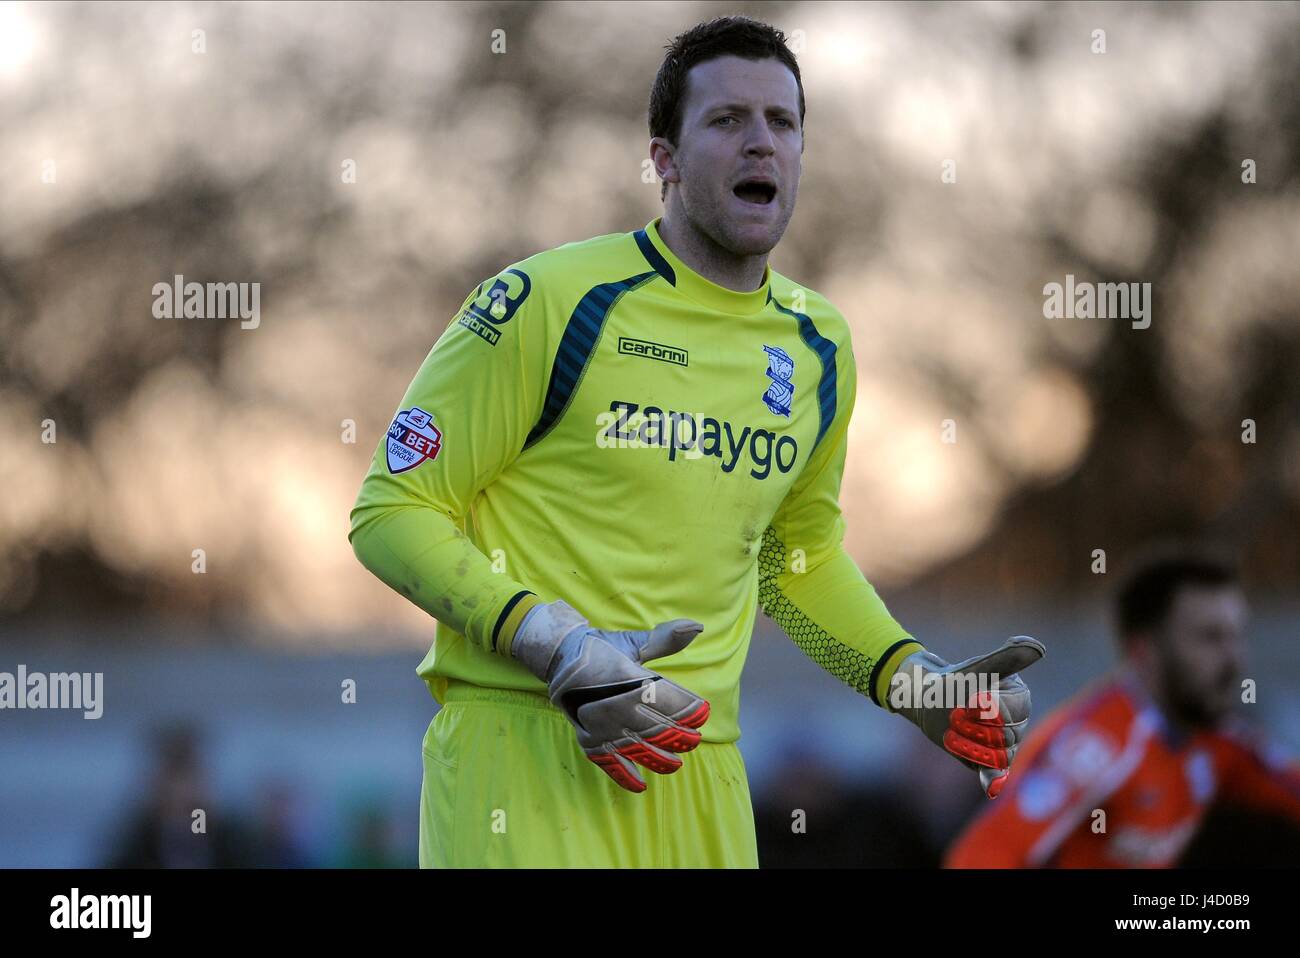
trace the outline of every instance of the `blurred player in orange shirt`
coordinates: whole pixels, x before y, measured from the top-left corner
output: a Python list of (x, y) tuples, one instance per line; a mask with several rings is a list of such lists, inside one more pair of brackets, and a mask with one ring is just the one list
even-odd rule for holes
[(1175, 865), (1213, 802), (1237, 803), (1300, 821), (1300, 766), (1287, 762), (1230, 712), (1241, 691), (1247, 609), (1234, 567), (1220, 560), (1184, 553), (1150, 559), (1126, 580), (1117, 597), (1117, 627), (1122, 650), (1121, 666), (1062, 705), (1024, 742), (1005, 792), (963, 832), (948, 852), (945, 867), (1169, 867)]

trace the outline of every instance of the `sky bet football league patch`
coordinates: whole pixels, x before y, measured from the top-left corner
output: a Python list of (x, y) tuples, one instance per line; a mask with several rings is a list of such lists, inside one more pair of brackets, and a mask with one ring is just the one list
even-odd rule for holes
[(391, 473), (400, 474), (438, 457), (442, 443), (442, 433), (432, 422), (432, 415), (414, 406), (409, 410), (399, 411), (389, 429), (387, 440), (387, 464)]

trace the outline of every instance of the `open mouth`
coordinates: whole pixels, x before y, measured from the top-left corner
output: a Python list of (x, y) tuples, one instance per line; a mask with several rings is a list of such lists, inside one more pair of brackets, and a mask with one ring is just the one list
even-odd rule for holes
[(733, 189), (733, 193), (743, 201), (757, 205), (768, 205), (774, 200), (777, 190), (775, 184), (765, 179), (750, 179), (741, 182)]

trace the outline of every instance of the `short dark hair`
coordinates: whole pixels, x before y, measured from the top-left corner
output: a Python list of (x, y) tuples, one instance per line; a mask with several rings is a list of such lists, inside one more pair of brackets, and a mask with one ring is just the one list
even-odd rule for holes
[(1163, 547), (1140, 556), (1123, 579), (1116, 594), (1115, 607), (1116, 624), (1121, 644), (1127, 646), (1135, 636), (1158, 628), (1164, 624), (1179, 593), (1185, 588), (1216, 588), (1237, 585), (1241, 579), (1235, 562), (1226, 556), (1212, 551), (1182, 547)]
[[(772, 26), (745, 16), (726, 16), (701, 23), (674, 38), (667, 50), (651, 89), (648, 116), (650, 137), (664, 137), (676, 145), (680, 137), (683, 120), (683, 106), (689, 70), (700, 63), (729, 55), (751, 60), (777, 59), (793, 72), (798, 87), (800, 128), (804, 127), (805, 99), (798, 62), (786, 44), (785, 34)], [(666, 194), (667, 184), (663, 183), (661, 198)]]

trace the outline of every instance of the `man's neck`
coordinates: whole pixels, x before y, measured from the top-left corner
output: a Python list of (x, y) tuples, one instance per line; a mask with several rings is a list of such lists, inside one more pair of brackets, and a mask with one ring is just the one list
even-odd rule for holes
[(1129, 677), (1135, 688), (1159, 713), (1172, 737), (1176, 740), (1185, 740), (1199, 731), (1196, 725), (1187, 721), (1171, 703), (1163, 687), (1149, 669), (1129, 666), (1128, 671)]
[(739, 292), (752, 292), (761, 287), (767, 266), (768, 254), (746, 256), (734, 254), (720, 246), (707, 236), (695, 231), (684, 215), (671, 216), (666, 210), (658, 226), (660, 236), (673, 254), (697, 274), (724, 288)]

